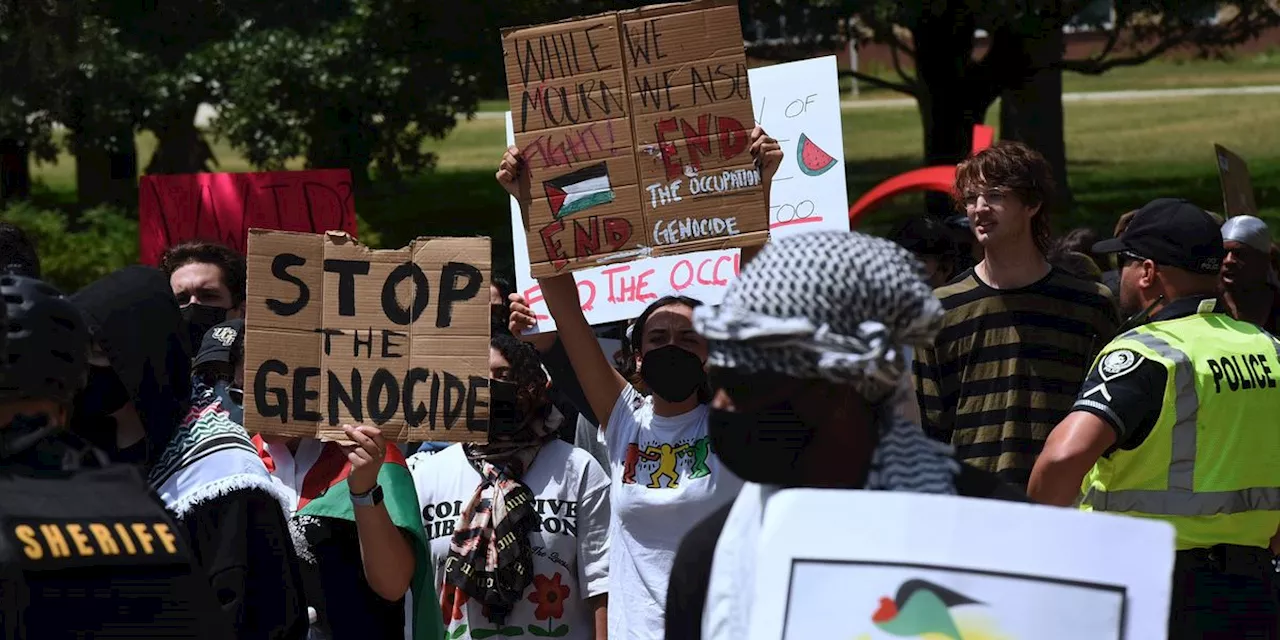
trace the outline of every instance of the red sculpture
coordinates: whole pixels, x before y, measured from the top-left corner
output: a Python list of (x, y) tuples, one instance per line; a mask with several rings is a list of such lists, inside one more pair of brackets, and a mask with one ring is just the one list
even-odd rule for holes
[[(952, 165), (927, 167), (909, 171), (893, 177), (879, 184), (856, 201), (849, 209), (849, 217), (850, 229), (855, 228), (860, 218), (887, 200), (901, 194), (918, 191), (933, 191), (950, 193), (954, 186), (956, 167)], [(994, 128), (984, 125), (974, 125), (971, 155), (991, 146), (994, 139)]]

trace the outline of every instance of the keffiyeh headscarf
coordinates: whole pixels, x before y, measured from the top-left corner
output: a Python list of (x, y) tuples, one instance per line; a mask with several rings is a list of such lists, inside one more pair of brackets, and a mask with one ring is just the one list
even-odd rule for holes
[[(718, 308), (701, 307), (695, 310), (695, 327), (709, 340), (709, 365), (745, 373), (772, 372), (800, 379), (818, 379), (849, 385), (878, 408), (879, 442), (872, 456), (865, 489), (955, 495), (955, 478), (960, 469), (948, 446), (928, 438), (919, 426), (909, 369), (912, 348), (930, 345), (941, 323), (944, 309), (923, 279), (923, 268), (906, 250), (891, 242), (854, 232), (827, 231), (804, 234), (769, 242), (741, 273)], [(736, 500), (717, 544), (703, 620), (703, 637), (709, 640), (735, 640), (749, 635), (758, 535), (766, 504), (779, 487), (747, 483)]]
[(749, 373), (770, 371), (796, 378), (815, 378), (853, 385), (868, 400), (877, 404), (893, 392), (909, 366), (904, 347), (930, 344), (942, 321), (942, 307), (922, 277), (922, 268), (906, 250), (889, 241), (851, 232), (815, 232), (772, 241), (749, 263), (719, 306), (695, 309), (695, 325), (710, 342), (709, 365)]

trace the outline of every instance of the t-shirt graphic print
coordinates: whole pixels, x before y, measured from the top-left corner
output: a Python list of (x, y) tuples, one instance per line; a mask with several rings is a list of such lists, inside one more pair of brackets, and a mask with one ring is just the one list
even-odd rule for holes
[(449, 554), (450, 542), (465, 509), (481, 479), (466, 458), (462, 445), (455, 445), (434, 454), (418, 454), (409, 458), (435, 568), (447, 640), (523, 637), (563, 638), (569, 640), (590, 640), (594, 638), (593, 610), (586, 599), (608, 592), (608, 567), (609, 479), (591, 455), (558, 439), (544, 444), (522, 480), (535, 495), (534, 508), (540, 518), (539, 530), (530, 536), (534, 569), (533, 581), (508, 617), (499, 624), (489, 621), (486, 608), (455, 587), (443, 583), (445, 561)]

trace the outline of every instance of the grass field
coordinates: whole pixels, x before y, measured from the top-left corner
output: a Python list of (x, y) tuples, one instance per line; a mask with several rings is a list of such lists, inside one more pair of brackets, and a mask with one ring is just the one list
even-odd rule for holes
[[(1109, 232), (1118, 215), (1157, 196), (1182, 196), (1214, 211), (1222, 206), (1212, 146), (1216, 141), (1234, 150), (1249, 162), (1258, 201), (1266, 218), (1280, 230), (1280, 98), (1272, 95), (1066, 104), (1068, 158), (1071, 183), (1078, 203), (1074, 211), (1056, 221), (1059, 230), (1083, 225)], [(508, 204), (504, 193), (494, 184), (492, 174), (504, 146), (504, 124), (501, 118), (481, 118), (462, 123), (444, 140), (432, 141), (426, 146), (440, 155), (438, 171), (397, 185), (378, 184), (374, 195), (357, 203), (361, 216), (381, 233), (383, 246), (397, 246), (418, 234), (491, 234), (497, 243), (495, 255), (509, 255)], [(850, 109), (843, 117), (848, 182), (851, 202), (880, 181), (920, 165), (923, 137), (915, 108)], [(1280, 83), (1280, 63), (1216, 67), (1225, 63), (1196, 62), (1180, 66), (1187, 81), (1170, 86), (1206, 86), (1191, 79), (1214, 77), (1214, 68), (1227, 77), (1258, 79), (1257, 84)], [(56, 201), (74, 201), (74, 162), (65, 154), (57, 163), (36, 166), (41, 196)], [(922, 197), (904, 197), (868, 217), (863, 229), (884, 231), (902, 216), (922, 211)], [(221, 171), (240, 171), (252, 168), (223, 142), (214, 143)], [(1130, 79), (1146, 78), (1149, 83), (1165, 82), (1159, 67), (1177, 65), (1158, 63), (1131, 70)], [(139, 157), (145, 162), (154, 146), (153, 137), (139, 136)], [(994, 107), (987, 121), (999, 121)]]

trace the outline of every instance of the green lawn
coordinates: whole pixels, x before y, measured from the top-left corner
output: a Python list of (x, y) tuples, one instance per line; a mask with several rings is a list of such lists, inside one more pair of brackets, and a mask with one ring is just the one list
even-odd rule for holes
[[(1070, 103), (1066, 105), (1068, 153), (1071, 181), (1077, 201), (1077, 209), (1056, 221), (1059, 230), (1085, 225), (1104, 231), (1111, 229), (1117, 216), (1157, 196), (1182, 196), (1214, 211), (1222, 206), (1212, 144), (1218, 141), (1248, 160), (1263, 215), (1280, 230), (1280, 100), (1273, 96), (1235, 96), (1228, 98), (1191, 98), (1099, 103)], [(499, 118), (480, 118), (460, 123), (449, 137), (426, 145), (440, 156), (438, 171), (398, 185), (378, 184), (375, 194), (356, 203), (362, 218), (381, 234), (382, 246), (399, 246), (416, 235), (487, 233), (496, 239), (495, 256), (509, 256), (508, 200), (493, 181), (493, 171), (504, 147), (504, 121)], [(850, 202), (882, 180), (920, 165), (922, 136), (917, 113), (912, 107), (846, 111), (843, 117)], [(69, 199), (74, 184), (73, 163), (65, 155), (57, 164), (36, 166), (36, 178), (44, 183), (43, 191)], [(862, 228), (872, 231), (884, 231), (900, 217), (922, 211), (921, 197), (904, 197), (868, 217)], [(236, 171), (251, 168), (222, 142), (214, 145), (223, 170)], [(140, 158), (147, 159), (155, 142), (149, 135), (139, 137)], [(994, 107), (987, 120), (999, 121)]]

